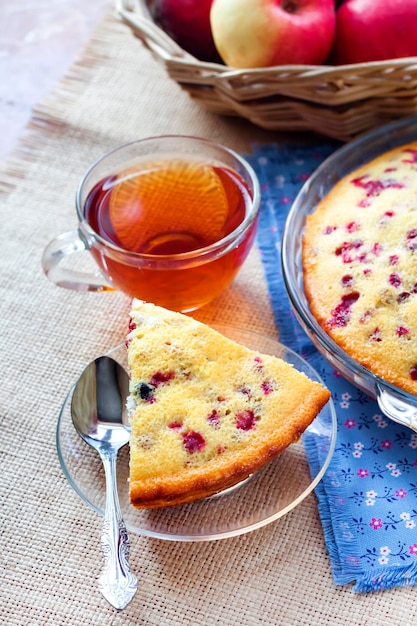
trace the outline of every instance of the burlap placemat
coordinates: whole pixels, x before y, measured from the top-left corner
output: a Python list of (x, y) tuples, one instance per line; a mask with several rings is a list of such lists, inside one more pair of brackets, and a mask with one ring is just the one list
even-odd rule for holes
[[(81, 294), (54, 287), (42, 274), (40, 261), (43, 248), (51, 238), (75, 226), (74, 191), (85, 168), (104, 152), (128, 140), (163, 133), (194, 134), (214, 139), (245, 153), (253, 141), (271, 140), (271, 136), (240, 120), (217, 118), (201, 110), (167, 76), (146, 50), (112, 14), (99, 27), (83, 55), (49, 97), (39, 105), (17, 152), (3, 165), (0, 177), (2, 222), (1, 279), (1, 466), (1, 548), (2, 582), (0, 586), (1, 622), (10, 625), (86, 625), (121, 624), (209, 626), (216, 624), (245, 625), (293, 625), (380, 624), (405, 625), (414, 623), (417, 612), (414, 589), (400, 589), (355, 597), (349, 587), (337, 588), (332, 581), (314, 494), (277, 522), (247, 535), (211, 543), (178, 543), (131, 535), (131, 565), (141, 584), (133, 602), (120, 614), (110, 607), (99, 593), (96, 582), (102, 565), (99, 544), (101, 519), (81, 501), (65, 480), (58, 461), (55, 443), (56, 420), (65, 395), (87, 361), (123, 340), (130, 301), (121, 294)], [(216, 301), (195, 315), (207, 323), (237, 325), (274, 336), (276, 332), (259, 255), (255, 248), (233, 286)]]

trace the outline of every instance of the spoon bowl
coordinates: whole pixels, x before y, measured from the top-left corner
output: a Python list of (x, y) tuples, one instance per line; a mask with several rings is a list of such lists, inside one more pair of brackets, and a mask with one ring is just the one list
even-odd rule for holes
[(88, 364), (75, 386), (71, 403), (71, 414), (74, 427), (83, 440), (97, 450), (103, 463), (106, 481), (106, 501), (101, 543), (104, 560), (104, 568), (99, 580), (99, 588), (104, 597), (117, 609), (123, 609), (130, 601), (136, 592), (138, 583), (129, 566), (129, 541), (118, 498), (116, 478), (116, 464), (118, 450), (129, 442), (130, 436), (130, 429), (126, 405), (126, 401), (129, 391), (129, 380), (127, 372), (117, 361), (107, 356), (101, 356)]

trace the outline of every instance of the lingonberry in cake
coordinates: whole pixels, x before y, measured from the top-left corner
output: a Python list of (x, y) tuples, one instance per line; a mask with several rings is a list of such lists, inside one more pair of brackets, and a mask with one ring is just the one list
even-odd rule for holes
[(237, 429), (246, 431), (251, 430), (255, 427), (256, 420), (254, 412), (251, 410), (244, 410), (237, 413), (235, 418), (236, 424)]

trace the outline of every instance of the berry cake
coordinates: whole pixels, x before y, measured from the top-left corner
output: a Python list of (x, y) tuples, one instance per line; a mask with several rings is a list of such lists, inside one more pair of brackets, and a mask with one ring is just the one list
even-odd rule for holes
[(131, 380), (128, 404), (132, 428), (130, 447), (130, 500), (135, 508), (156, 508), (186, 503), (217, 493), (242, 481), (279, 454), (290, 444), (296, 441), (320, 411), (331, 395), (327, 390), (280, 359), (251, 351), (193, 318), (135, 299), (132, 305), (130, 331), (127, 337), (128, 363)]
[(304, 232), (302, 257), (305, 291), (311, 311), (327, 334), (353, 359), (384, 380), (412, 394), (417, 394), (417, 142), (390, 150), (339, 181), (308, 218)]

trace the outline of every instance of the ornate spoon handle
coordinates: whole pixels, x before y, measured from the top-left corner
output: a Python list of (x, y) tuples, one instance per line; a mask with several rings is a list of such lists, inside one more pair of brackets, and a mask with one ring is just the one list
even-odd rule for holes
[(101, 538), (101, 543), (104, 560), (104, 567), (98, 582), (100, 591), (110, 604), (118, 609), (123, 609), (131, 600), (135, 594), (138, 586), (137, 578), (131, 571), (129, 565), (129, 540), (125, 524), (123, 520), (117, 491), (116, 476), (116, 461), (117, 453), (101, 453), (106, 479), (106, 500), (104, 520)]

